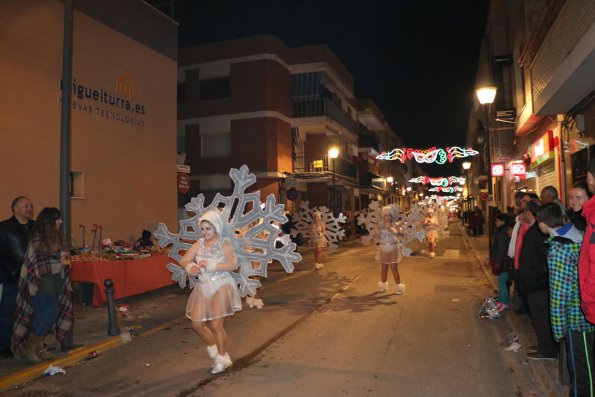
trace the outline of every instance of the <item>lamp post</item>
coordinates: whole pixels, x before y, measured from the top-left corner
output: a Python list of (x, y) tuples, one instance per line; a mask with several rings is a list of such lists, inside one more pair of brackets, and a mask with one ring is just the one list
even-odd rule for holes
[(331, 205), (331, 210), (334, 215), (335, 215), (336, 209), (336, 193), (335, 166), (335, 161), (339, 154), (339, 149), (335, 147), (333, 147), (329, 149), (328, 154), (332, 161), (332, 182)]
[[(489, 108), (494, 101), (497, 91), (497, 87), (492, 86), (478, 88), (476, 91), (476, 95), (480, 104), (484, 107), (484, 111), (486, 126), (486, 136), (488, 153), (487, 154), (486, 174), (488, 177), (488, 202), (487, 200), (488, 208), (488, 242), (489, 252), (491, 252), (492, 245), (493, 225), (493, 196), (492, 179), (490, 169), (492, 160), (491, 155), (492, 151), (491, 147), (490, 128), (489, 117), (490, 113)], [(487, 110), (484, 105), (488, 105)]]
[(462, 166), (465, 172), (466, 180), (465, 179), (466, 189), (466, 198), (465, 196), (467, 210), (469, 210), (469, 195), (470, 197), (469, 190), (469, 170), (471, 167), (471, 162), (466, 161), (462, 163)]
[(388, 183), (389, 197), (389, 203), (387, 204), (392, 204), (392, 198), (393, 200), (392, 194), (394, 178), (392, 176), (388, 176), (387, 178), (386, 176), (386, 182)]

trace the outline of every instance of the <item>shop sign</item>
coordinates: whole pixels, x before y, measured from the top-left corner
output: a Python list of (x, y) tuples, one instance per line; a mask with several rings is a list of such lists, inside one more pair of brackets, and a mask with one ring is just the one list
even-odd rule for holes
[(531, 143), (530, 150), (531, 158), (533, 167), (553, 157), (553, 151), (554, 147), (553, 142), (553, 131), (549, 130), (540, 138), (532, 144)]
[(187, 173), (189, 174), (191, 170), (191, 167), (188, 165), (177, 164), (177, 170), (178, 172)]
[(517, 176), (524, 176), (526, 173), (526, 167), (525, 163), (513, 163), (510, 168), (512, 175)]
[(190, 186), (190, 178), (188, 174), (186, 173), (180, 172), (177, 174), (177, 178), (178, 190), (181, 194), (185, 194), (188, 193)]
[(505, 169), (504, 164), (496, 163), (498, 164), (492, 164), (491, 167), (491, 176), (494, 177), (500, 177), (504, 175), (504, 173)]
[(323, 160), (314, 160), (312, 163), (312, 167), (315, 169), (319, 168), (323, 168)]

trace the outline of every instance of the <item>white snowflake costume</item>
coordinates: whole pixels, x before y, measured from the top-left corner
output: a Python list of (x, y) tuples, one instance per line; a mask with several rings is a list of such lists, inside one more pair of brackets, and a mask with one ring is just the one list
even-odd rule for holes
[[(182, 258), (182, 253), (189, 249), (193, 243), (202, 237), (197, 221), (206, 211), (220, 209), (223, 222), (224, 235), (229, 238), (238, 260), (239, 270), (231, 274), (238, 284), (241, 296), (254, 295), (261, 285), (258, 280), (249, 278), (251, 276), (267, 277), (267, 265), (274, 260), (278, 260), (286, 272), (291, 273), (294, 269), (293, 263), (301, 261), (301, 255), (295, 251), (297, 246), (286, 238), (279, 237), (279, 227), (275, 224), (283, 224), (288, 220), (284, 213), (284, 205), (276, 203), (274, 194), (267, 196), (265, 203), (261, 206), (259, 191), (247, 193), (247, 189), (256, 182), (256, 178), (244, 164), (239, 170), (232, 168), (229, 173), (234, 185), (233, 193), (229, 196), (224, 196), (218, 193), (208, 207), (204, 205), (205, 198), (202, 193), (193, 198), (184, 208), (195, 215), (190, 218), (179, 220), (180, 228), (179, 234), (170, 233), (164, 224), (159, 224), (155, 235), (161, 248), (173, 244), (169, 256), (177, 262)], [(188, 280), (190, 288), (194, 288), (198, 277), (190, 276), (178, 264), (170, 263), (166, 267), (173, 273), (172, 280), (177, 281), (181, 288), (185, 288)], [(246, 229), (240, 238), (235, 230)], [(253, 267), (252, 263), (259, 263), (258, 267)]]
[(309, 201), (304, 201), (300, 203), (298, 213), (294, 214), (293, 217), (294, 225), (290, 233), (292, 237), (297, 237), (300, 233), (305, 236), (309, 234), (310, 226), (314, 219), (314, 212), (320, 212), (322, 223), (324, 223), (326, 227), (326, 232), (325, 236), (329, 249), (333, 250), (337, 248), (337, 243), (345, 237), (345, 232), (339, 223), (346, 223), (346, 217), (342, 213), (336, 218), (325, 206), (309, 208)]

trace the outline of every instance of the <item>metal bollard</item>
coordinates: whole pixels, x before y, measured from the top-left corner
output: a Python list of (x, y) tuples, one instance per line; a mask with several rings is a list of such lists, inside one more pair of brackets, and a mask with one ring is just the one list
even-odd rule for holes
[(107, 300), (108, 324), (108, 330), (107, 332), (109, 336), (115, 336), (119, 335), (119, 328), (117, 322), (116, 314), (115, 309), (113, 282), (111, 279), (105, 279), (104, 283)]

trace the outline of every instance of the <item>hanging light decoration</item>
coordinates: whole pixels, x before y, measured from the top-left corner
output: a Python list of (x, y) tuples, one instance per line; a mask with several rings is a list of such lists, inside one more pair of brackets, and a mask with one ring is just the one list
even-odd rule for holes
[(403, 163), (413, 158), (419, 163), (432, 163), (443, 164), (447, 162), (452, 162), (456, 158), (462, 158), (476, 155), (480, 153), (470, 148), (464, 148), (453, 146), (445, 149), (441, 148), (432, 147), (428, 149), (400, 148), (396, 148), (388, 152), (383, 152), (375, 158), (379, 160), (397, 160)]
[(462, 177), (453, 176), (445, 177), (438, 177), (434, 178), (425, 176), (420, 176), (415, 178), (412, 178), (408, 181), (411, 183), (429, 184), (433, 186), (448, 186), (453, 184), (457, 184), (457, 183), (461, 185), (465, 184), (466, 179)]
[(441, 186), (438, 186), (428, 189), (428, 191), (433, 192), (453, 193), (463, 191), (463, 188), (459, 186), (445, 186), (447, 187)]

